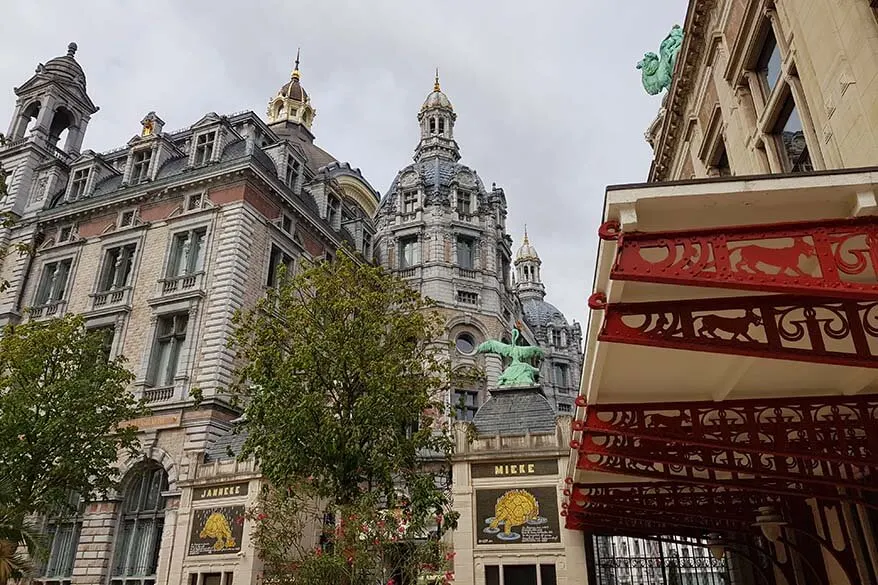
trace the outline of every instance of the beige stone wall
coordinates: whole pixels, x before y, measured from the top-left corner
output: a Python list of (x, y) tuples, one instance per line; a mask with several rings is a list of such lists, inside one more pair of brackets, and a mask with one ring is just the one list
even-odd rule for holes
[[(786, 92), (792, 95), (804, 127), (804, 133), (814, 170), (861, 167), (875, 165), (878, 141), (878, 19), (867, 1), (859, 0), (701, 0), (694, 4), (686, 21), (686, 39), (678, 61), (674, 85), (667, 98), (662, 123), (655, 138), (656, 162), (649, 178), (653, 181), (682, 180), (715, 175), (717, 144), (724, 143), (733, 175), (745, 175), (786, 172), (771, 133)], [(754, 71), (764, 36), (769, 29), (775, 34), (782, 58), (782, 90), (772, 93), (764, 89)]]

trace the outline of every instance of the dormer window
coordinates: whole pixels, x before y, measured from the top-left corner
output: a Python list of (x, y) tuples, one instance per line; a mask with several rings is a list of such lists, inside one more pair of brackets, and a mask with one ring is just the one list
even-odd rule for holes
[(285, 182), (287, 186), (295, 191), (301, 171), (301, 166), (300, 162), (290, 155), (287, 162), (286, 180)]
[(213, 155), (214, 146), (216, 141), (216, 131), (212, 131), (198, 136), (196, 142), (194, 164), (198, 166), (206, 164), (210, 161)]
[(408, 214), (412, 214), (416, 212), (418, 201), (418, 196), (417, 191), (408, 191), (403, 194), (403, 213)]
[(74, 173), (71, 181), (70, 200), (75, 200), (86, 195), (86, 189), (90, 172), (90, 168), (76, 170)]
[(562, 345), (562, 338), (561, 331), (559, 330), (553, 330), (552, 333), (552, 337), (553, 345), (556, 347), (561, 347)]
[(338, 219), (340, 215), (341, 202), (337, 197), (329, 196), (327, 204), (327, 222), (334, 228)]
[(458, 191), (457, 196), (457, 211), (459, 216), (465, 216), (471, 213), (472, 198), (470, 193)]
[(149, 177), (149, 170), (152, 154), (152, 150), (142, 150), (134, 153), (131, 178), (130, 183), (137, 184), (147, 181)]

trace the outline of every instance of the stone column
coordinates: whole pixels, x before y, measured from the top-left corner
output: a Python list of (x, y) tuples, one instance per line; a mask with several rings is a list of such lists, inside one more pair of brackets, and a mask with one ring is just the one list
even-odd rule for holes
[(156, 585), (169, 585), (170, 581), (169, 576), (173, 571), (178, 570), (182, 560), (173, 556), (176, 533), (177, 517), (180, 504), (180, 492), (163, 493), (166, 503), (160, 550), (156, 572)]
[(118, 520), (119, 501), (103, 501), (89, 503), (86, 508), (79, 540), (75, 556), (72, 578), (72, 585), (101, 585), (105, 584), (112, 568), (113, 543)]

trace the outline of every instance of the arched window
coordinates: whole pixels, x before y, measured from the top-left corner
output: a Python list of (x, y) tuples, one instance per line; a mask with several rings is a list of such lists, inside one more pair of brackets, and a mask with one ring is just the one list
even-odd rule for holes
[(167, 473), (154, 462), (149, 462), (133, 470), (127, 484), (122, 505), (122, 517), (116, 542), (111, 585), (153, 585), (155, 580), (164, 520), (165, 501), (161, 494), (168, 489)]
[(66, 139), (66, 133), (73, 124), (73, 116), (65, 107), (59, 107), (55, 112), (51, 124), (49, 132), (49, 143), (55, 145), (60, 148), (64, 148), (64, 141), (60, 141), (63, 135)]

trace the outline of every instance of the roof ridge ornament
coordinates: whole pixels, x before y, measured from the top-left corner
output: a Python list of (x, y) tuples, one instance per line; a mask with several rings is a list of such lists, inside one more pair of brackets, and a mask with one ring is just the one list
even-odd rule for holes
[(674, 25), (669, 33), (660, 45), (659, 56), (651, 52), (645, 53), (644, 58), (636, 64), (636, 69), (642, 70), (642, 83), (644, 88), (649, 95), (656, 95), (665, 89), (670, 88), (677, 57), (681, 49), (684, 36), (683, 29), (678, 25)]
[(434, 85), (433, 91), (438, 92), (442, 91), (441, 90), (439, 78), (439, 70), (438, 66), (436, 67)]
[(78, 47), (77, 43), (73, 42), (72, 42), (68, 44), (68, 49), (67, 56), (73, 58), (78, 48)]
[(297, 48), (296, 60), (295, 61), (294, 68), (291, 74), (291, 79), (300, 80), (300, 68), (299, 70), (300, 62), (300, 48)]

